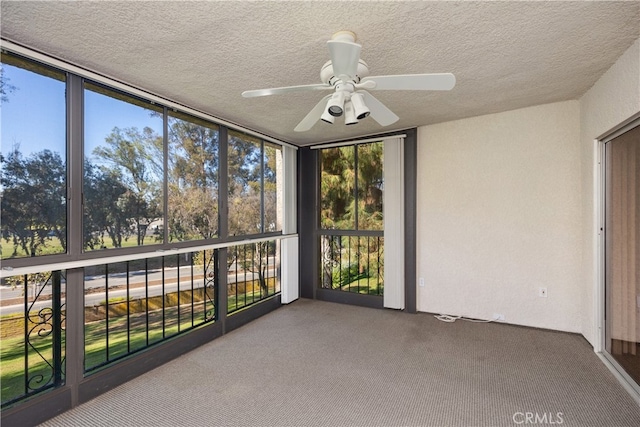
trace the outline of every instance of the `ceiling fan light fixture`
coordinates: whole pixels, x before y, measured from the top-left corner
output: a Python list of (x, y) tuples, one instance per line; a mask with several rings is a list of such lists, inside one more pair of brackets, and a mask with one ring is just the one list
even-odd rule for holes
[(345, 96), (344, 92), (340, 91), (336, 91), (332, 96), (328, 102), (327, 107), (327, 111), (331, 116), (335, 117), (339, 117), (343, 114), (344, 110)]
[(329, 113), (329, 110), (332, 98), (330, 98), (327, 102), (327, 104), (320, 118), (323, 121), (330, 124), (333, 124), (335, 120), (335, 117)]
[(351, 125), (356, 124), (358, 123), (358, 119), (356, 117), (355, 113), (354, 106), (351, 101), (346, 101), (345, 104), (345, 125)]
[(359, 93), (354, 93), (351, 97), (351, 102), (353, 105), (355, 115), (358, 120), (361, 120), (369, 116), (370, 112), (369, 108), (364, 103), (363, 95)]

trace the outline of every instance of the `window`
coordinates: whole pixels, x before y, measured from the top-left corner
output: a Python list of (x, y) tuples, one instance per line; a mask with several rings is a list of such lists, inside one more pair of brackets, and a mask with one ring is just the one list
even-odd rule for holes
[(282, 148), (274, 144), (264, 143), (264, 222), (264, 232), (282, 231), (282, 217), (281, 213), (282, 203)]
[(375, 143), (357, 146), (357, 229), (362, 230), (383, 230), (383, 142), (377, 142)]
[[(255, 236), (282, 233), (283, 184), (283, 150), (280, 146), (212, 122), (196, 113), (190, 114), (147, 99), (145, 94), (134, 90), (132, 94), (70, 72), (61, 71), (17, 54), (2, 52), (0, 66), (1, 119), (0, 188), (2, 219), (0, 223), (0, 252), (8, 267), (18, 268), (41, 263), (31, 258), (46, 255), (57, 255), (48, 262), (60, 262), (199, 245), (238, 240), (234, 236)], [(220, 211), (221, 203), (227, 203), (228, 210)], [(227, 174), (222, 180), (221, 169)]]
[(2, 259), (67, 253), (67, 205), (66, 78), (64, 73), (25, 59), (3, 53), (1, 58), (0, 83), (2, 134), (1, 132), (0, 179), (2, 222)]
[(152, 104), (94, 84), (86, 83), (84, 90), (84, 207), (83, 230), (85, 250), (92, 250), (142, 245), (163, 242), (163, 214), (163, 109)]
[(265, 143), (257, 138), (229, 130), (228, 145), (228, 157), (229, 179), (228, 195), (229, 211), (229, 236), (250, 235), (268, 232), (281, 231), (281, 208), (282, 186), (281, 180), (282, 170), (282, 149), (276, 145)]
[(384, 258), (383, 187), (383, 141), (373, 143), (322, 149), (320, 153), (320, 226), (319, 238), (320, 260), (320, 288), (380, 296), (384, 294)]
[(168, 223), (169, 241), (184, 241), (218, 237), (218, 210), (219, 136), (219, 130), (217, 126), (182, 113), (170, 112), (168, 120)]
[(382, 208), (383, 192), (383, 142), (376, 142), (362, 145), (323, 149), (321, 153), (321, 179), (320, 183), (321, 201), (321, 211), (320, 220), (322, 229), (359, 230), (383, 230), (383, 212)]

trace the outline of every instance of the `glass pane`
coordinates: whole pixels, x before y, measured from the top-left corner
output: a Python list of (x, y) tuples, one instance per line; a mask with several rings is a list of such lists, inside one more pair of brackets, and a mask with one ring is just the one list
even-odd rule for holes
[(361, 145), (357, 147), (358, 189), (358, 229), (363, 230), (383, 230), (383, 142), (370, 143), (372, 144)]
[(66, 115), (65, 74), (41, 65), (3, 53), (0, 75), (1, 117), (2, 129), (1, 136), (0, 177), (2, 225), (2, 259), (65, 253), (67, 249), (67, 218), (66, 195), (67, 167), (66, 156)]
[(281, 147), (273, 144), (264, 143), (264, 206), (264, 232), (282, 231), (282, 213), (283, 191), (282, 172), (283, 163)]
[(321, 229), (344, 229), (351, 230), (355, 229), (355, 200), (354, 196), (355, 182), (355, 146), (324, 149), (321, 153)]
[(605, 247), (606, 330), (606, 349), (636, 382), (640, 385), (640, 194), (638, 190), (640, 186), (640, 125), (614, 139), (606, 144)]
[(184, 114), (171, 112), (168, 119), (168, 225), (170, 241), (184, 241), (215, 238), (218, 234), (218, 204), (219, 132), (217, 126)]
[(163, 126), (162, 109), (150, 103), (92, 84), (85, 84), (84, 97), (84, 212), (83, 225), (85, 250), (92, 250), (145, 245), (163, 241)]
[(261, 198), (261, 164), (262, 160), (260, 140), (234, 131), (229, 131), (228, 138), (229, 198), (229, 216), (228, 220), (230, 236), (258, 234), (262, 231)]

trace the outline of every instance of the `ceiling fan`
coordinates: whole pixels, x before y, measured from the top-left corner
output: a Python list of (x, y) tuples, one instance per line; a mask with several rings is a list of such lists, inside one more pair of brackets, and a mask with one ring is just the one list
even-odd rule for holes
[(333, 94), (325, 96), (301, 121), (294, 130), (300, 133), (309, 130), (320, 119), (333, 125), (336, 117), (345, 116), (345, 125), (352, 125), (369, 116), (382, 126), (389, 126), (400, 118), (367, 91), (380, 90), (451, 90), (455, 84), (455, 76), (451, 73), (369, 76), (368, 64), (360, 58), (361, 45), (356, 43), (356, 34), (350, 31), (338, 31), (327, 43), (331, 59), (324, 64), (319, 75), (323, 83), (244, 91), (241, 96), (248, 98), (302, 91), (334, 90)]

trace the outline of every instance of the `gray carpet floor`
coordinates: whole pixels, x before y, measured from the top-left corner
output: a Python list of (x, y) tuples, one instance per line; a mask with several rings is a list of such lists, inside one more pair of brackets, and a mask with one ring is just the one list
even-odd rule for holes
[[(47, 422), (44, 426), (491, 426), (559, 424), (565, 426), (640, 426), (640, 408), (616, 380), (581, 336), (494, 323), (442, 322), (425, 313), (414, 315), (388, 310), (377, 310), (309, 300), (298, 300)], [(527, 423), (527, 413), (534, 417)]]

